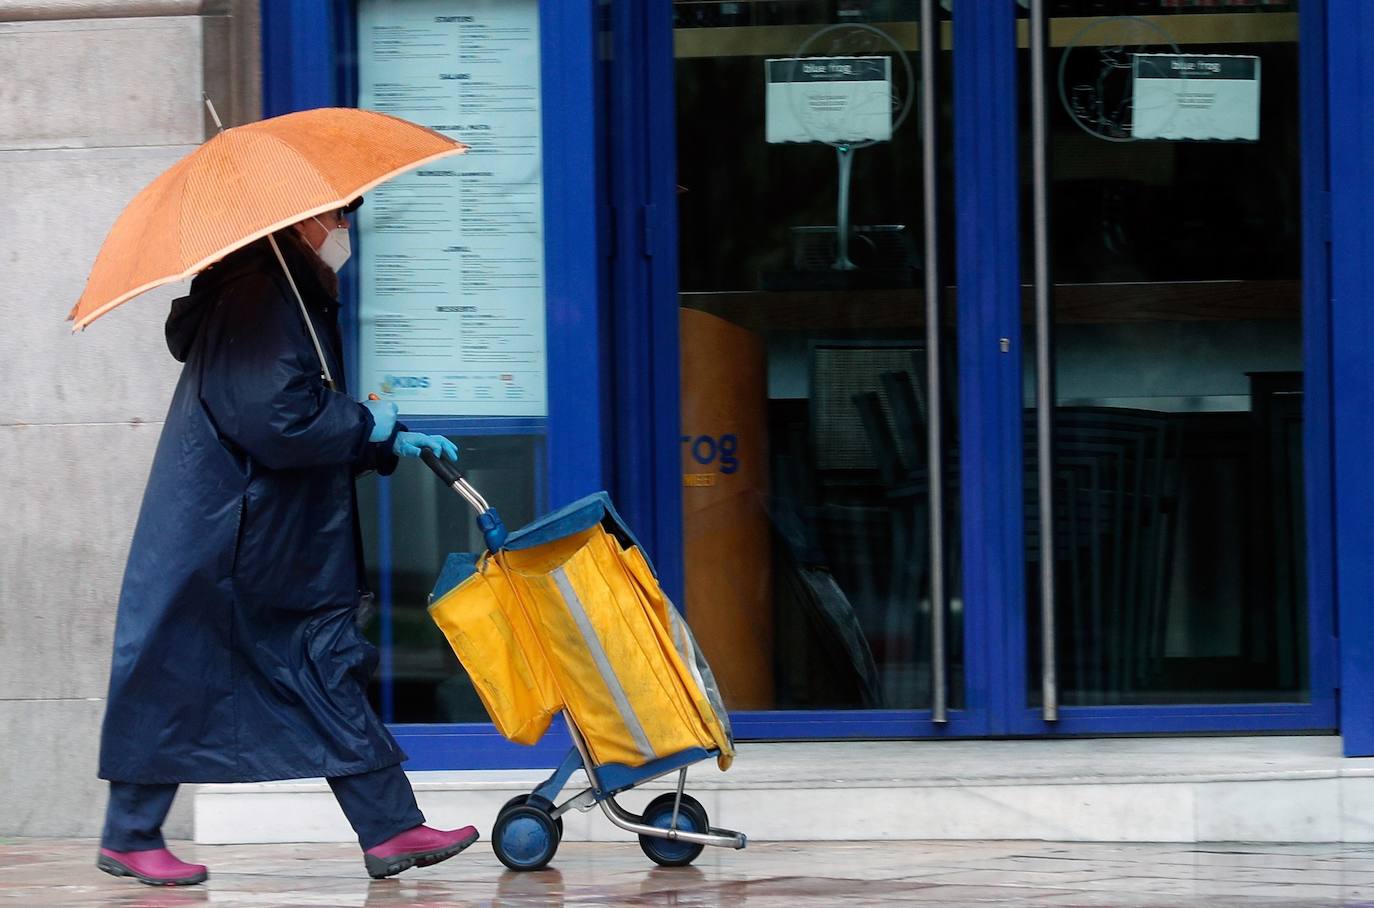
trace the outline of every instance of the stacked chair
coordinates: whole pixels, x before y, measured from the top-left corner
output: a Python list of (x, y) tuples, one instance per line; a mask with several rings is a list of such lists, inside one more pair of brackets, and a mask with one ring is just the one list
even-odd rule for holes
[[(1134, 703), (1159, 675), (1165, 654), (1171, 563), (1181, 450), (1179, 425), (1167, 413), (1143, 410), (1101, 407), (1057, 407), (1053, 425), (1057, 631), (1060, 681), (1068, 704)], [(851, 398), (867, 436), (889, 518), (892, 574), (883, 643), (884, 662), (910, 663), (930, 652), (928, 610), (929, 585), (930, 481), (926, 451), (926, 424), (931, 416), (917, 361), (911, 370), (881, 374), (881, 388), (857, 392)], [(1024, 427), (1026, 589), (1032, 600), (1038, 593), (1040, 534), (1038, 514), (1038, 459), (1034, 431), (1034, 411), (1026, 411)], [(946, 573), (949, 589), (958, 587), (960, 526), (957, 440), (952, 432), (944, 459)], [(888, 697), (906, 700), (889, 679), (884, 686)], [(1039, 647), (1031, 646), (1032, 659), (1038, 658)]]

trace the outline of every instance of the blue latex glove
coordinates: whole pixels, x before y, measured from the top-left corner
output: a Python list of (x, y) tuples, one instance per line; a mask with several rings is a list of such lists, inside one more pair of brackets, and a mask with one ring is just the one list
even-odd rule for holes
[(368, 399), (362, 403), (372, 414), (374, 421), (374, 427), (369, 436), (369, 442), (377, 443), (386, 441), (391, 435), (394, 430), (398, 412), (397, 405), (393, 401)]
[(428, 449), (437, 457), (455, 462), (459, 460), (459, 448), (446, 437), (415, 432), (404, 431), (397, 434), (393, 449), (396, 456), (418, 458), (424, 449)]

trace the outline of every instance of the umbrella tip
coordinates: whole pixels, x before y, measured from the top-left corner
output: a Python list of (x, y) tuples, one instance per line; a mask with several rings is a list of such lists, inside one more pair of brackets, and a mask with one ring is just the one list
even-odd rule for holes
[(224, 127), (214, 105), (207, 92), (202, 91), (202, 97), (210, 115), (219, 131), (224, 132)]

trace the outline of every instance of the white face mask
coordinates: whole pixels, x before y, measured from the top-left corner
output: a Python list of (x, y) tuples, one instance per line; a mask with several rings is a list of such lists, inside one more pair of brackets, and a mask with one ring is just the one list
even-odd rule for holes
[[(341, 269), (351, 256), (351, 242), (348, 227), (337, 227), (332, 229), (327, 229), (326, 236), (317, 253), (323, 262), (337, 273)], [(323, 228), (324, 226), (317, 217), (313, 219)]]

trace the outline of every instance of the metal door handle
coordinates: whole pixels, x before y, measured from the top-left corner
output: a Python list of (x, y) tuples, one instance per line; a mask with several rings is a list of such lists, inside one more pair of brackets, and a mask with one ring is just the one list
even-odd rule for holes
[(924, 226), (926, 363), (928, 396), (927, 415), (927, 451), (929, 482), (932, 672), (932, 722), (948, 723), (948, 672), (946, 646), (946, 615), (944, 542), (944, 480), (942, 434), (940, 339), (941, 289), (939, 277), (936, 60), (939, 51), (938, 28), (934, 0), (921, 0), (920, 41), (922, 96)]
[(1049, 246), (1049, 183), (1047, 123), (1046, 61), (1048, 26), (1044, 0), (1030, 0), (1030, 29), (1033, 239), (1036, 384), (1036, 439), (1038, 492), (1040, 610), (1041, 614), (1042, 718), (1048, 722), (1058, 721), (1057, 655), (1055, 617), (1054, 521), (1052, 424), (1055, 402), (1051, 336), (1052, 322)]

